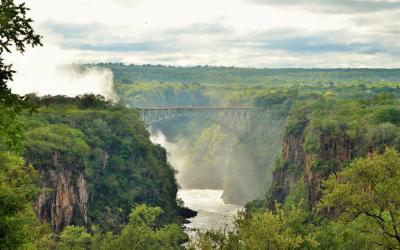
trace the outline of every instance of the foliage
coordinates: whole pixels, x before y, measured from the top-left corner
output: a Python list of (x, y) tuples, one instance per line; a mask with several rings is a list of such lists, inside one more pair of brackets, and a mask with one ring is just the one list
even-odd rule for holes
[(348, 221), (353, 221), (360, 218), (365, 222), (359, 234), (369, 234), (371, 243), (382, 246), (386, 248), (400, 248), (400, 242), (399, 226), (400, 215), (399, 211), (400, 203), (400, 155), (396, 150), (387, 148), (383, 155), (376, 153), (369, 158), (356, 160), (345, 169), (330, 177), (325, 183), (325, 187), (324, 196), (320, 205), (320, 209), (331, 209), (340, 216), (339, 220)]
[(363, 226), (363, 221), (359, 219), (351, 222), (337, 221), (332, 221), (325, 219), (316, 225), (313, 229), (312, 234), (315, 238), (318, 243), (317, 249), (325, 250), (326, 249), (361, 249), (382, 249), (381, 247), (370, 244), (370, 236), (360, 233)]
[(41, 45), (40, 41), (41, 37), (35, 33), (31, 26), (33, 20), (27, 17), (26, 15), (29, 10), (24, 3), (17, 5), (11, 0), (2, 0), (0, 7), (0, 38), (0, 53), (1, 55), (4, 51), (11, 52), (11, 46), (15, 45), (17, 51), (24, 53), (26, 45), (33, 45), (31, 46)]
[(31, 165), (26, 165), (21, 158), (11, 153), (5, 152), (0, 152), (0, 238), (0, 249), (20, 249), (32, 244), (35, 238), (35, 229), (39, 224), (33, 211), (32, 202), (38, 190), (35, 184), (38, 179), (38, 174)]
[(307, 199), (307, 194), (308, 188), (307, 183), (303, 180), (305, 179), (300, 179), (295, 185), (292, 192), (285, 198), (285, 203), (284, 201), (283, 209), (286, 211), (290, 210), (292, 207), (297, 206), (300, 204), (300, 209), (301, 207), (304, 211), (308, 211), (310, 210), (309, 205), (306, 201)]
[(200, 234), (200, 238), (196, 245), (202, 249), (289, 249), (312, 248), (318, 245), (313, 236), (302, 230), (305, 218), (303, 211), (295, 206), (286, 213), (278, 204), (275, 211), (271, 211), (257, 212), (249, 214), (243, 213), (239, 213), (237, 218), (235, 231), (228, 233), (211, 231)]
[(42, 127), (35, 128), (26, 133), (24, 143), (26, 153), (25, 157), (35, 164), (38, 168), (40, 165), (49, 163), (45, 161), (50, 159), (48, 156), (56, 152), (61, 153), (67, 161), (72, 163), (77, 159), (83, 159), (88, 156), (89, 148), (84, 139), (84, 135), (81, 131), (74, 129), (62, 124), (54, 124)]
[(374, 115), (373, 119), (378, 123), (383, 123), (388, 122), (398, 126), (400, 125), (400, 110), (397, 108), (392, 107), (389, 107), (381, 109), (374, 113)]
[(157, 207), (150, 207), (146, 205), (140, 205), (133, 209), (129, 216), (129, 222), (122, 230), (120, 235), (116, 238), (107, 244), (106, 243), (105, 249), (152, 249), (178, 249), (184, 238), (181, 228), (175, 224), (171, 224), (161, 228), (156, 228), (156, 220), (163, 211)]
[(179, 225), (175, 224), (170, 224), (163, 227), (156, 226), (157, 220), (163, 211), (158, 207), (151, 207), (143, 204), (133, 208), (129, 216), (129, 222), (124, 226), (119, 234), (113, 234), (112, 232), (102, 233), (95, 226), (93, 229), (93, 234), (88, 233), (84, 227), (70, 226), (66, 227), (60, 235), (60, 239), (57, 245), (57, 249), (63, 250), (64, 249), (78, 250), (93, 249), (105, 250), (110, 249), (132, 250), (151, 249), (179, 249), (185, 237)]
[(12, 81), (15, 72), (12, 68), (12, 66), (4, 63), (4, 53), (6, 52), (10, 53), (14, 45), (17, 52), (24, 53), (26, 45), (36, 46), (41, 45), (40, 41), (41, 37), (35, 33), (31, 26), (32, 20), (26, 16), (29, 10), (24, 3), (16, 5), (13, 0), (2, 0), (0, 3), (0, 143), (3, 144), (13, 150), (19, 149), (20, 133), (20, 129), (16, 120), (16, 114), (22, 110), (29, 107), (28, 103), (25, 102), (23, 97), (13, 94), (7, 85), (7, 82)]
[(57, 249), (62, 250), (82, 250), (89, 249), (91, 242), (91, 235), (87, 232), (85, 228), (76, 226), (67, 226), (62, 232), (59, 237), (60, 238), (57, 247)]
[(333, 88), (344, 83), (353, 83), (357, 85), (361, 88), (364, 86), (359, 83), (367, 84), (382, 81), (391, 82), (398, 81), (400, 77), (400, 72), (396, 69), (303, 69), (299, 68), (271, 69), (266, 68), (262, 69), (250, 68), (224, 67), (201, 66), (187, 67), (155, 65), (127, 65), (120, 63), (97, 63), (99, 64), (83, 65), (89, 67), (102, 67), (111, 69), (113, 72), (117, 81), (126, 83), (147, 82), (153, 81), (162, 82), (212, 84), (220, 84), (231, 85), (239, 83), (243, 85), (258, 84), (264, 84), (281, 86), (286, 85), (299, 85), (308, 84), (321, 85), (327, 88)]

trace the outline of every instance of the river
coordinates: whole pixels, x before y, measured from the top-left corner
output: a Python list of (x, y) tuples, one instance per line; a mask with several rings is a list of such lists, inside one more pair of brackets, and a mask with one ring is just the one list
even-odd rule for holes
[(224, 203), (221, 197), (224, 190), (196, 189), (183, 189), (178, 192), (178, 198), (182, 199), (187, 207), (198, 212), (197, 216), (189, 219), (190, 223), (185, 224), (185, 231), (189, 236), (193, 237), (197, 230), (207, 230), (211, 229), (218, 230), (231, 230), (233, 226), (235, 216), (242, 207), (236, 205)]

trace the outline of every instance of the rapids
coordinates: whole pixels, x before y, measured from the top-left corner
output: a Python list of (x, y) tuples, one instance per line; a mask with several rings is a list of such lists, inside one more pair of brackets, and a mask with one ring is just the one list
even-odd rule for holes
[(236, 205), (224, 203), (223, 199), (221, 197), (224, 190), (196, 189), (183, 189), (178, 192), (178, 198), (182, 199), (187, 207), (198, 212), (197, 216), (187, 219), (191, 222), (185, 225), (185, 232), (190, 236), (194, 236), (197, 229), (198, 230), (207, 230), (211, 229), (216, 230), (231, 230), (234, 223), (235, 216), (242, 207)]

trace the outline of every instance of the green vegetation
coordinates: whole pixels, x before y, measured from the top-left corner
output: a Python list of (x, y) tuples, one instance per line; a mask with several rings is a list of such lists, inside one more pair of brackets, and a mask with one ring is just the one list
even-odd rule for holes
[(0, 142), (5, 144), (9, 148), (13, 150), (18, 150), (19, 148), (20, 129), (16, 120), (16, 116), (21, 110), (29, 108), (29, 105), (25, 102), (23, 97), (13, 94), (7, 85), (8, 81), (12, 81), (15, 72), (12, 68), (12, 65), (9, 65), (4, 62), (4, 55), (11, 52), (15, 47), (15, 50), (23, 54), (25, 50), (25, 46), (30, 45), (33, 47), (41, 45), (40, 36), (34, 32), (31, 26), (33, 20), (27, 17), (27, 12), (29, 10), (24, 3), (17, 5), (11, 0), (3, 0), (0, 4)]
[(321, 209), (332, 209), (339, 219), (345, 222), (361, 221), (363, 224), (359, 231), (360, 234), (366, 234), (371, 244), (381, 245), (383, 248), (394, 249), (400, 247), (400, 226), (398, 222), (400, 219), (400, 199), (400, 156), (395, 149), (387, 149), (384, 154), (380, 155), (375, 153), (370, 159), (360, 159), (353, 162), (346, 168), (335, 175), (333, 175), (325, 182), (326, 188), (324, 192), (325, 194), (319, 207)]
[(197, 246), (201, 249), (298, 249), (303, 248), (308, 249), (316, 247), (318, 244), (312, 235), (308, 233), (306, 229), (301, 226), (305, 224), (305, 218), (302, 210), (294, 207), (286, 213), (278, 204), (275, 211), (258, 212), (250, 214), (240, 213), (236, 223), (236, 230), (227, 235), (221, 232), (209, 231), (211, 232), (200, 233), (200, 238), (193, 247)]
[[(94, 223), (100, 225), (102, 229), (118, 231), (119, 225), (125, 221), (133, 205), (137, 203), (144, 203), (162, 207), (165, 211), (164, 221), (178, 221), (176, 198), (177, 187), (174, 176), (174, 171), (167, 163), (165, 150), (160, 147), (151, 144), (148, 133), (140, 120), (136, 111), (116, 105), (108, 104), (99, 97), (87, 96), (72, 98), (59, 96), (54, 98), (49, 97), (39, 98), (31, 96), (29, 100), (39, 106), (34, 114), (21, 117), (25, 130), (23, 144), (25, 158), (38, 169), (45, 173), (47, 169), (53, 169), (55, 151), (59, 154), (61, 159), (73, 168), (77, 175), (83, 172), (88, 184), (89, 201), (88, 205), (89, 209), (88, 214), (90, 224)], [(87, 99), (96, 101), (89, 105)], [(42, 104), (52, 102), (47, 107)]]
[(156, 221), (163, 211), (158, 207), (150, 207), (145, 205), (141, 205), (134, 208), (129, 215), (129, 222), (124, 226), (119, 234), (107, 233), (103, 234), (93, 227), (94, 234), (89, 234), (84, 227), (70, 226), (66, 227), (60, 235), (60, 239), (56, 249), (65, 250), (77, 250), (96, 249), (100, 250), (113, 249), (117, 250), (130, 249), (178, 249), (185, 238), (179, 225), (173, 224), (163, 227), (156, 227)]
[(23, 159), (10, 153), (4, 152), (0, 152), (0, 199), (1, 203), (0, 218), (0, 237), (1, 241), (0, 246), (1, 249), (16, 249), (20, 247), (24, 248), (30, 246), (36, 237), (36, 232), (35, 228), (39, 227), (40, 225), (33, 211), (31, 202), (37, 191), (37, 186), (35, 185), (38, 178), (38, 174), (31, 165), (25, 165)]
[(117, 82), (129, 83), (148, 82), (154, 81), (158, 82), (183, 83), (218, 84), (245, 84), (256, 84), (287, 85), (310, 84), (326, 85), (333, 87), (337, 84), (347, 83), (362, 84), (368, 84), (382, 81), (389, 82), (395, 82), (399, 80), (400, 76), (399, 70), (395, 69), (297, 69), (293, 68), (281, 69), (263, 69), (247, 68), (225, 67), (199, 66), (193, 67), (182, 67), (155, 65), (127, 65), (115, 63), (101, 63), (87, 66), (93, 66), (110, 68), (113, 72)]

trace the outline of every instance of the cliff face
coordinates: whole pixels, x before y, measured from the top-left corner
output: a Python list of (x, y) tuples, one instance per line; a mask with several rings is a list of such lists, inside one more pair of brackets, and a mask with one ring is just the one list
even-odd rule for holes
[(54, 231), (57, 232), (61, 231), (64, 227), (71, 224), (78, 225), (83, 225), (87, 223), (87, 214), (88, 194), (86, 181), (83, 174), (84, 168), (83, 162), (77, 161), (69, 164), (60, 153), (54, 151), (51, 164), (46, 164), (46, 167), (39, 168), (42, 175), (42, 182), (41, 184), (42, 190), (38, 197), (35, 208), (39, 218), (44, 221), (50, 223)]
[(322, 181), (326, 179), (332, 172), (340, 170), (344, 166), (346, 162), (350, 160), (356, 156), (359, 142), (350, 140), (346, 135), (334, 135), (319, 133), (320, 135), (316, 137), (316, 148), (311, 152), (305, 151), (305, 142), (304, 135), (294, 136), (289, 134), (284, 139), (282, 149), (282, 161), (281, 165), (274, 173), (274, 179), (270, 191), (269, 203), (268, 206), (273, 206), (273, 201), (284, 202), (286, 198), (300, 179), (303, 178), (308, 187), (307, 196), (308, 202), (311, 208), (315, 208), (318, 202), (321, 198)]
[[(326, 179), (331, 173), (339, 170), (350, 160), (356, 155), (357, 149), (357, 142), (354, 142), (344, 135), (340, 136), (332, 136), (328, 134), (321, 134), (318, 138), (318, 145), (315, 153), (306, 153), (304, 163), (304, 177), (309, 188), (308, 197), (309, 203), (313, 209), (321, 198), (322, 192), (321, 194), (322, 181)], [(315, 164), (316, 160), (319, 164)]]
[(271, 209), (273, 209), (275, 205), (275, 201), (282, 203), (286, 200), (285, 199), (289, 194), (292, 189), (301, 177), (304, 164), (305, 156), (303, 148), (304, 140), (303, 136), (294, 136), (290, 135), (285, 137), (282, 147), (282, 158), (277, 167), (273, 173), (273, 177), (271, 187), (270, 187), (267, 199), (267, 206)]
[(282, 156), (285, 161), (289, 161), (298, 166), (302, 166), (304, 164), (305, 158), (305, 154), (303, 149), (304, 143), (304, 137), (302, 136), (298, 136), (288, 135), (285, 139), (283, 145), (282, 152)]

